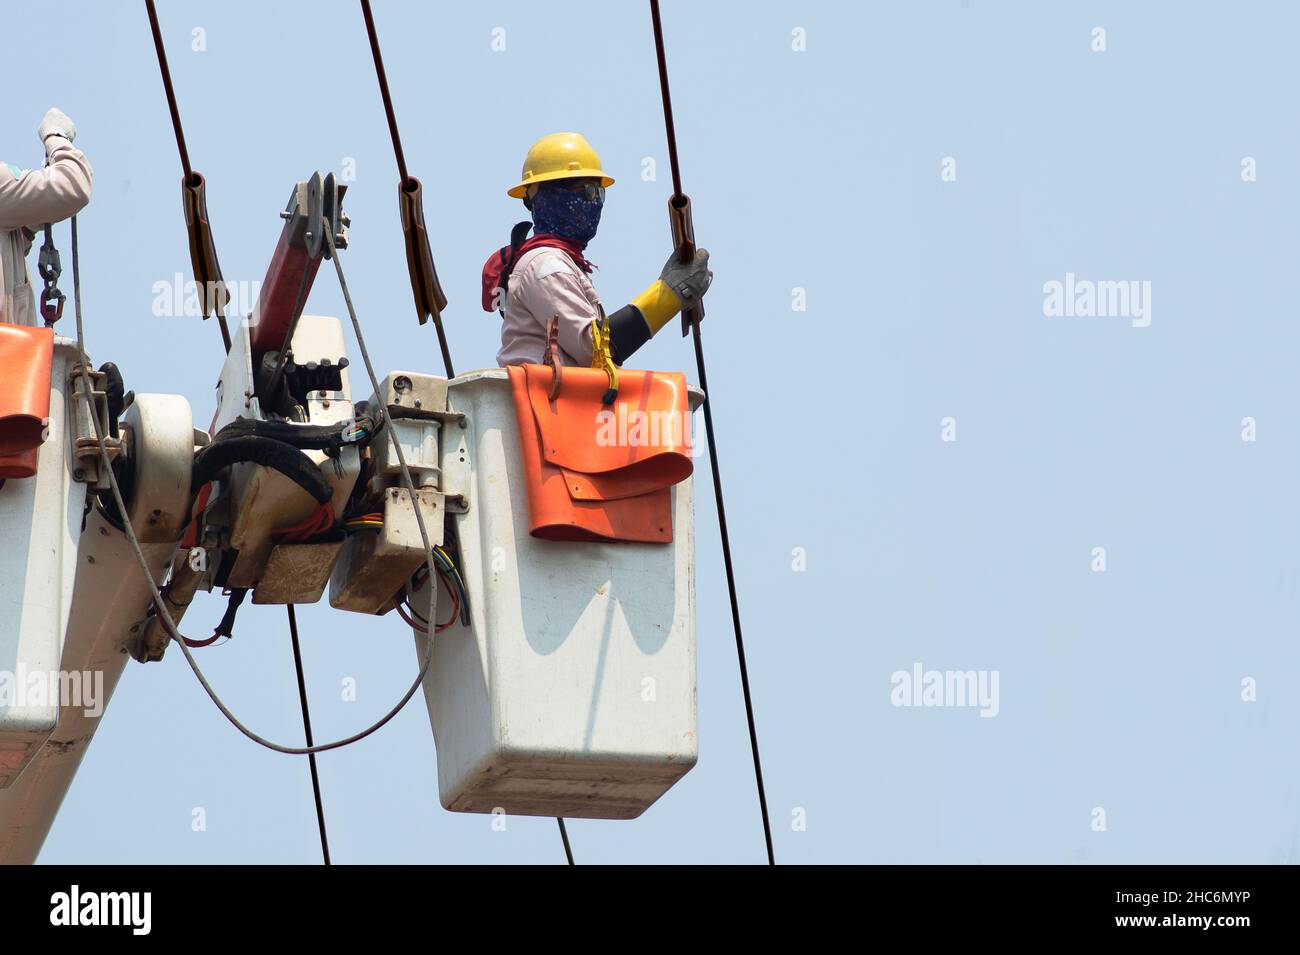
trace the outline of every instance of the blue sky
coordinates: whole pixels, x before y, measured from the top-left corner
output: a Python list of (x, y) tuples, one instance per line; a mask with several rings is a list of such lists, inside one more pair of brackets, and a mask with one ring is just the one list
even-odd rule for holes
[[(1297, 558), (1297, 218), (1294, 36), (1300, 14), (1285, 4), (943, 3), (666, 3), (664, 14), (685, 185), (716, 275), (704, 330), (778, 860), (789, 862), (1282, 862), (1298, 857), (1300, 773), (1295, 767)], [(426, 210), (458, 369), (491, 365), (498, 321), (478, 308), (479, 268), (523, 211), (505, 195), (532, 140), (554, 130), (582, 130), (616, 179), (591, 254), (604, 300), (616, 308), (654, 279), (670, 250), (664, 206), (670, 189), (646, 4), (445, 4), (379, 2), (375, 8), (410, 169), (425, 182)], [(211, 215), (227, 279), (262, 278), (293, 181), (355, 161), (347, 271), (377, 367), (440, 367), (435, 338), (413, 320), (394, 194), (397, 176), (356, 2), (195, 4), (159, 0), (160, 12), (193, 162), (208, 178)], [(71, 114), (96, 172), (95, 197), (80, 223), (88, 342), (95, 361), (115, 360), (135, 390), (184, 394), (206, 422), (222, 357), (214, 324), (152, 314), (153, 284), (190, 271), (178, 191), (180, 172), (142, 3), (41, 3), (5, 25), (11, 49), (34, 51), (0, 107), (0, 159), (28, 167), (42, 160), (34, 129), (51, 103)], [(42, 862), (314, 862), (320, 857), (306, 762), (254, 748), (220, 718), (174, 651), (162, 665), (130, 666), (42, 854)], [(571, 823), (574, 850), (581, 862), (761, 862), (762, 843), (711, 494), (697, 483), (700, 764), (638, 821)], [(506, 830), (439, 808), (429, 719), (418, 699), (378, 736), (319, 760), (331, 844), (336, 862), (563, 862), (553, 821), (511, 817)], [(318, 605), (299, 610), (316, 736), (334, 739), (374, 720), (404, 690), (416, 666), (408, 633), (392, 619), (369, 620)], [(296, 741), (302, 728), (283, 610), (246, 605), (234, 641), (201, 657), (227, 701), (264, 735)], [(894, 706), (891, 678), (914, 667), (998, 673), (999, 709)], [(1150, 321), (1044, 314), (1044, 285), (1067, 276), (1098, 282), (1150, 282)], [(667, 332), (636, 356), (641, 367), (694, 369), (688, 343)], [(344, 316), (333, 277), (323, 272), (307, 309)], [(185, 629), (200, 633), (219, 618), (225, 601), (209, 596), (190, 611)], [(346, 677), (360, 686), (355, 704), (339, 698)], [(658, 180), (642, 181), (643, 158), (658, 161)], [(194, 808), (207, 811), (207, 831), (191, 831)]]

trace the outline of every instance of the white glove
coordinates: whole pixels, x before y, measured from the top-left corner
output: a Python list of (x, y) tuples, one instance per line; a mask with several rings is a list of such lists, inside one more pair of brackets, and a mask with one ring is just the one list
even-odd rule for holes
[(38, 135), (43, 143), (49, 136), (57, 135), (67, 139), (71, 142), (76, 140), (76, 126), (68, 116), (56, 107), (52, 107), (46, 114), (38, 129)]

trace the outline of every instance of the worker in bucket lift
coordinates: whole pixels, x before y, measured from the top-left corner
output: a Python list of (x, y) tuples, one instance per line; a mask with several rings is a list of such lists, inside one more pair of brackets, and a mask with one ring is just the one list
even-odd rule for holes
[[(603, 172), (596, 152), (581, 134), (556, 132), (534, 143), (525, 158), (521, 181), (508, 191), (509, 196), (522, 199), (533, 220), (518, 223), (511, 232), (511, 243), (491, 255), (483, 270), (483, 310), (501, 312), (503, 319), (498, 365), (543, 363), (551, 321), (558, 319), (559, 360), (566, 365), (590, 366), (593, 354), (592, 324), (602, 318), (601, 302), (588, 276), (593, 268), (583, 252), (596, 234), (607, 188), (615, 181)], [(707, 250), (697, 248), (693, 260), (684, 264), (671, 256), (657, 281), (629, 304), (609, 315), (610, 355), (620, 365), (676, 315), (700, 302), (712, 281)]]
[(50, 108), (37, 132), (45, 148), (47, 165), (41, 170), (24, 170), (0, 161), (0, 322), (29, 326), (41, 325), (26, 260), (36, 233), (44, 224), (60, 221), (77, 213), (89, 202), (92, 188), (92, 169), (84, 154), (73, 146), (77, 129), (70, 118), (57, 108)]

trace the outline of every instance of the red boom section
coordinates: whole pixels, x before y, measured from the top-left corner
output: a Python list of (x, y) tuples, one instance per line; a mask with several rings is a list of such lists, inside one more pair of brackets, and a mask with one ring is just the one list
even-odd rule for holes
[(294, 310), (300, 295), (304, 304), (313, 283), (322, 258), (321, 254), (311, 255), (306, 247), (293, 241), (291, 225), (287, 224), (281, 235), (261, 288), (255, 310), (251, 319), (251, 344), (254, 355), (280, 349), (294, 318)]

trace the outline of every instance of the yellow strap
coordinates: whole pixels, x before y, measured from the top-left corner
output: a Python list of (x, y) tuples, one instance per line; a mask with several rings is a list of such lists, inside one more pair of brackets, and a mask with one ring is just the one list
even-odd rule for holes
[(665, 324), (681, 311), (682, 302), (673, 290), (661, 280), (658, 280), (631, 302), (643, 315), (653, 334), (657, 333)]

